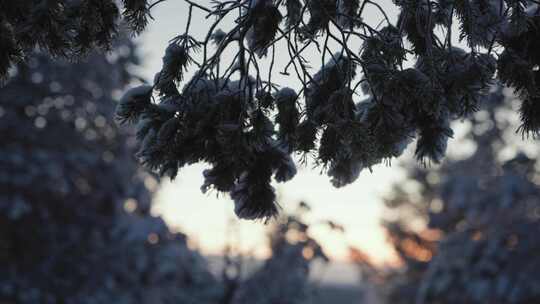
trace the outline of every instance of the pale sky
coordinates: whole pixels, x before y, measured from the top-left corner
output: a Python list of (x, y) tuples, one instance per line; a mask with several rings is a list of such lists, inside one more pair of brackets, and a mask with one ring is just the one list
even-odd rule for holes
[[(340, 260), (346, 260), (350, 244), (356, 246), (367, 252), (377, 262), (389, 261), (392, 257), (392, 251), (387, 244), (384, 232), (379, 225), (384, 208), (381, 198), (404, 174), (394, 161), (394, 167), (380, 166), (373, 167), (373, 174), (366, 170), (355, 183), (340, 189), (333, 188), (326, 175), (320, 175), (320, 169), (300, 168), (296, 177), (291, 181), (284, 184), (275, 185), (280, 197), (280, 204), (285, 210), (294, 208), (302, 199), (312, 206), (312, 221), (327, 219), (343, 224), (347, 232), (343, 235), (320, 228), (313, 229), (313, 233), (322, 243), (326, 252), (333, 258)], [(172, 183), (164, 178), (161, 189), (156, 198), (155, 212), (163, 216), (169, 225), (188, 234), (191, 240), (206, 254), (218, 254), (229, 239), (227, 231), (235, 227), (238, 231), (241, 242), (238, 246), (257, 255), (264, 255), (266, 246), (265, 232), (267, 228), (263, 223), (238, 220), (234, 215), (232, 201), (223, 193), (218, 199), (215, 193), (206, 196), (199, 190), (203, 182), (202, 171), (205, 165), (201, 164), (182, 169), (177, 179)], [(156, 6), (151, 12), (155, 19), (141, 38), (141, 44), (144, 67), (142, 71), (144, 77), (151, 80), (154, 74), (160, 70), (162, 57), (170, 39), (184, 31), (186, 22), (187, 8), (183, 0), (170, 0)], [(209, 21), (198, 17), (191, 25), (195, 35), (207, 32)], [(298, 83), (292, 76), (287, 77), (279, 75), (274, 77), (277, 82), (291, 86)], [(381, 16), (374, 12), (368, 12), (365, 16), (371, 24), (378, 25)], [(390, 0), (378, 1), (382, 6), (391, 8), (388, 14), (395, 19), (395, 11)], [(278, 56), (277, 61), (283, 63), (289, 56)], [(204, 5), (209, 1), (196, 1)], [(320, 60), (312, 65), (320, 66)], [(409, 151), (414, 149), (411, 144)]]

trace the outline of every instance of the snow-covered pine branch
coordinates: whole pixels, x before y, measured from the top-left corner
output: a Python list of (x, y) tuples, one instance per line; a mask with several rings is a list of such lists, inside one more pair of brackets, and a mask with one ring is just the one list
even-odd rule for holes
[[(162, 90), (161, 77), (156, 77), (160, 100), (173, 101), (181, 109), (172, 113), (177, 131), (167, 145), (149, 145), (151, 159), (144, 160), (155, 168), (174, 166), (180, 168), (195, 162), (206, 162), (212, 167), (204, 172), (203, 192), (212, 189), (230, 193), (235, 202), (237, 215), (246, 219), (267, 218), (277, 213), (272, 180), (284, 181), (290, 179), (296, 171), (292, 158), (295, 154), (314, 155), (316, 163), (323, 167), (335, 186), (342, 187), (355, 181), (362, 170), (399, 156), (416, 139), (416, 156), (422, 163), (440, 162), (446, 153), (447, 141), (454, 134), (449, 124), (456, 119), (465, 119), (480, 108), (483, 99), (496, 77), (516, 89), (523, 98), (521, 130), (526, 134), (537, 135), (540, 127), (536, 65), (540, 64), (536, 44), (539, 33), (534, 24), (540, 25), (537, 6), (527, 1), (432, 1), (420, 0), (394, 1), (401, 14), (394, 23), (382, 6), (372, 1), (299, 1), (246, 0), (220, 3), (217, 7), (205, 9), (215, 18), (206, 38), (197, 44), (204, 52), (204, 57), (190, 59), (195, 75), (178, 94), (173, 90)], [(278, 67), (284, 75), (296, 78), (303, 86), (296, 88), (280, 88), (274, 81)], [(379, 13), (384, 23), (377, 28), (363, 21), (367, 6)], [(319, 69), (312, 69), (305, 57), (308, 49), (318, 52), (323, 60)], [(236, 18), (235, 26), (226, 30), (219, 27), (226, 16)], [(469, 50), (460, 49), (452, 44), (455, 35), (468, 44)], [(275, 56), (290, 56), (286, 66), (276, 67)], [(153, 126), (157, 135), (164, 120), (158, 115)], [(187, 33), (177, 37), (176, 43), (196, 39)], [(454, 20), (455, 15), (461, 28), (457, 34), (451, 31)], [(186, 60), (179, 60), (177, 71), (188, 70)], [(169, 48), (164, 60), (164, 70), (171, 61)], [(360, 49), (350, 48), (354, 39), (363, 45)], [(228, 61), (224, 54), (231, 50), (237, 55)], [(268, 72), (260, 69), (264, 62), (271, 63)], [(208, 87), (197, 94), (196, 87), (203, 83)], [(288, 55), (275, 52), (279, 48), (288, 48)], [(525, 24), (517, 21), (516, 14), (527, 20)], [(442, 31), (434, 31), (437, 25)]]
[[(353, 183), (361, 170), (398, 156), (416, 138), (416, 157), (423, 162), (439, 162), (445, 154), (446, 142), (453, 132), (449, 126), (452, 120), (467, 118), (478, 109), (492, 82), (499, 81), (514, 89), (522, 100), (520, 130), (524, 136), (537, 136), (540, 132), (540, 51), (540, 11), (536, 0), (393, 0), (392, 4), (366, 0), (252, 0), (216, 1), (210, 6), (189, 0), (183, 0), (189, 9), (185, 12), (186, 28), (173, 39), (165, 54), (163, 68), (156, 76), (152, 88), (152, 103), (139, 115), (125, 118), (138, 118), (143, 122), (139, 136), (144, 144), (139, 156), (152, 169), (174, 176), (181, 167), (203, 161), (212, 165), (203, 188), (229, 192), (237, 188), (243, 175), (252, 171), (255, 163), (265, 163), (262, 181), (270, 182), (278, 165), (270, 162), (297, 153), (314, 156), (317, 163), (324, 167), (337, 187)], [(96, 47), (107, 48), (114, 34), (121, 14), (136, 34), (144, 29), (153, 7), (167, 4), (166, 0), (124, 0), (122, 9), (111, 0), (89, 1), (24, 1), (1, 2), (0, 18), (0, 75), (6, 76), (13, 61), (24, 60), (24, 51), (38, 46), (52, 54), (71, 57)], [(297, 99), (283, 103), (277, 79), (287, 77), (302, 85), (292, 88)], [(202, 12), (207, 21), (206, 36), (193, 38), (192, 20), (200, 17)], [(368, 24), (368, 14), (378, 16), (379, 24)], [(387, 14), (391, 5), (399, 12), (397, 19)], [(457, 38), (466, 44), (466, 49), (456, 48)], [(320, 62), (308, 60), (308, 53), (317, 55)], [(183, 79), (189, 73), (193, 79)]]

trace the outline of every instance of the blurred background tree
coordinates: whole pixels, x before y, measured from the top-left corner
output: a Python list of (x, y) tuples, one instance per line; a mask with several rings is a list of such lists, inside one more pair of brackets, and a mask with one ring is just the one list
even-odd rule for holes
[(126, 37), (118, 41), (114, 52), (106, 56), (93, 54), (86, 61), (75, 64), (61, 61), (52, 61), (42, 54), (35, 54), (26, 65), (18, 65), (14, 76), (0, 92), (1, 105), (0, 202), (0, 299), (9, 303), (172, 303), (215, 303), (216, 296), (220, 295), (221, 287), (207, 269), (204, 259), (196, 252), (189, 249), (184, 235), (171, 232), (162, 219), (150, 216), (151, 190), (157, 185), (156, 180), (139, 170), (133, 157), (133, 140), (131, 134), (117, 127), (113, 120), (115, 104), (112, 98), (130, 82), (136, 79), (130, 71), (138, 62), (133, 43)]
[(517, 103), (504, 93), (502, 87), (497, 87), (484, 102), (483, 110), (474, 115), (469, 126), (471, 130), (460, 142), (462, 148), (472, 147), (471, 154), (451, 157), (439, 169), (427, 169), (413, 166), (408, 169), (410, 181), (397, 185), (385, 204), (392, 210), (384, 224), (401, 263), (402, 267), (398, 269), (374, 271), (366, 260), (356, 259), (364, 274), (379, 284), (382, 296), (387, 303), (534, 303), (540, 300), (538, 269), (540, 261), (536, 255), (540, 242), (537, 232), (540, 228), (540, 196), (537, 143), (523, 144), (514, 132), (518, 118), (511, 114)]
[(262, 266), (251, 275), (238, 290), (235, 295), (232, 303), (239, 304), (246, 303), (263, 304), (280, 303), (285, 304), (308, 303), (314, 303), (313, 295), (315, 294), (317, 286), (309, 281), (310, 268), (315, 261), (319, 260), (325, 263), (329, 261), (320, 243), (308, 233), (310, 228), (318, 224), (327, 225), (330, 229), (343, 232), (342, 227), (332, 222), (312, 223), (305, 219), (305, 215), (309, 213), (310, 207), (302, 201), (294, 212), (282, 215), (270, 226), (268, 235), (271, 257), (265, 261)]

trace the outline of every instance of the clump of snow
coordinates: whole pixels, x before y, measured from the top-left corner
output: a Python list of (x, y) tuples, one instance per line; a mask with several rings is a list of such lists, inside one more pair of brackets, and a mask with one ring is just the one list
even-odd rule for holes
[(121, 105), (122, 104), (126, 104), (142, 98), (146, 98), (148, 96), (152, 93), (152, 86), (148, 85), (142, 85), (130, 89), (124, 94), (120, 100)]

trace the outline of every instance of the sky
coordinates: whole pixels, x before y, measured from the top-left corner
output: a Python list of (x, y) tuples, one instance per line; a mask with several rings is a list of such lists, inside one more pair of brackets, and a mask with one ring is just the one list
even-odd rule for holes
[[(382, 198), (395, 183), (403, 179), (404, 173), (394, 161), (394, 166), (381, 165), (373, 167), (373, 174), (365, 169), (357, 181), (343, 188), (337, 189), (332, 186), (328, 177), (320, 172), (320, 168), (299, 167), (299, 172), (293, 180), (284, 184), (275, 184), (280, 204), (285, 211), (294, 209), (300, 201), (305, 201), (313, 208), (308, 221), (314, 223), (323, 220), (331, 220), (344, 226), (345, 234), (330, 231), (322, 225), (315, 225), (311, 232), (322, 244), (326, 252), (331, 258), (343, 261), (347, 259), (349, 245), (360, 248), (370, 255), (375, 263), (392, 262), (393, 253), (386, 241), (386, 237), (380, 223), (384, 210)], [(206, 167), (203, 163), (182, 169), (174, 182), (163, 179), (160, 190), (157, 195), (154, 212), (162, 216), (170, 226), (185, 233), (190, 237), (192, 244), (200, 249), (206, 254), (219, 254), (228, 242), (244, 251), (261, 257), (267, 254), (265, 232), (269, 228), (262, 223), (240, 220), (236, 218), (233, 211), (234, 205), (227, 195), (203, 194), (199, 189), (203, 183), (202, 170)], [(149, 80), (161, 69), (161, 59), (169, 40), (184, 32), (188, 13), (188, 8), (183, 0), (168, 0), (151, 9), (154, 19), (140, 39), (141, 53), (143, 59), (142, 76)], [(191, 27), (194, 36), (205, 34), (211, 22), (202, 15), (196, 15)], [(380, 22), (381, 16), (372, 10), (365, 14), (368, 23), (376, 25)], [(276, 82), (292, 86), (299, 84), (295, 79), (280, 75)], [(396, 13), (390, 0), (380, 2), (382, 6), (389, 9), (388, 14), (391, 18), (395, 18)], [(277, 56), (277, 64), (286, 62), (287, 56)], [(196, 1), (204, 5), (207, 1)]]

